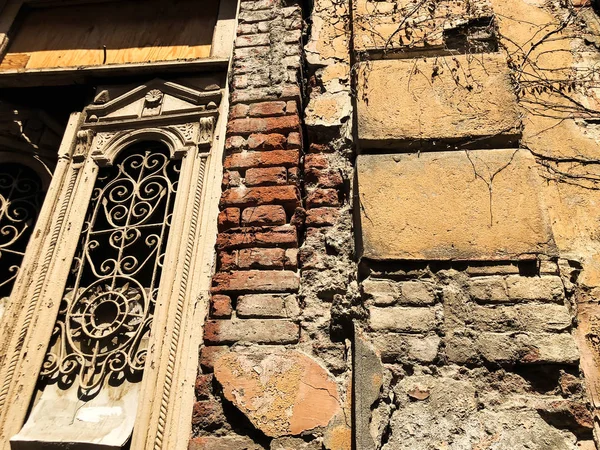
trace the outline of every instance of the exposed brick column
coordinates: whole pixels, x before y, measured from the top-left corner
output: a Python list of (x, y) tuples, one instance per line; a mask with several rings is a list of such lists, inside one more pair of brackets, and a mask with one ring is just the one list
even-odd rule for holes
[(218, 266), (213, 281), (210, 320), (206, 323), (205, 340), (207, 345), (231, 344), (240, 340), (262, 343), (285, 344), (297, 342), (300, 328), (286, 312), (284, 299), (286, 294), (298, 292), (297, 256), (298, 238), (296, 227), (290, 223), (296, 208), (300, 206), (298, 171), (301, 153), (301, 134), (299, 113), (300, 91), (299, 85), (301, 21), (299, 7), (277, 7), (277, 1), (242, 1), (234, 58), (233, 81), (224, 166), (223, 193), (221, 198), (217, 244)]
[[(301, 12), (299, 6), (284, 6), (277, 0), (242, 0), (234, 54), (229, 117), (217, 243), (217, 268), (214, 276), (209, 316), (205, 324), (205, 345), (201, 352), (201, 373), (197, 382), (197, 399), (192, 420), (194, 430), (190, 448), (249, 448), (247, 438), (231, 433), (236, 427), (225, 420), (219, 396), (212, 381), (213, 364), (218, 357), (229, 351), (230, 346), (238, 342), (258, 344), (293, 344), (298, 342), (300, 334), (297, 294), (300, 280), (298, 272), (298, 230), (293, 223), (295, 211), (301, 206), (300, 182), (298, 174), (302, 151), (300, 108), (301, 31), (302, 27)], [(215, 437), (213, 431), (222, 429), (218, 434), (227, 436)]]

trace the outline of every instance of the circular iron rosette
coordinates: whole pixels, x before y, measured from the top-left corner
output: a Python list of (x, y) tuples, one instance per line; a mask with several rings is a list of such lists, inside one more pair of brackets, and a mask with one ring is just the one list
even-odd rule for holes
[(111, 371), (122, 369), (136, 357), (131, 354), (135, 351), (144, 332), (145, 325), (150, 314), (149, 303), (145, 290), (141, 284), (132, 278), (118, 276), (107, 279), (97, 280), (84, 290), (72, 303), (67, 313), (66, 322), (66, 332), (71, 348), (85, 358), (90, 365), (103, 365), (108, 362)]

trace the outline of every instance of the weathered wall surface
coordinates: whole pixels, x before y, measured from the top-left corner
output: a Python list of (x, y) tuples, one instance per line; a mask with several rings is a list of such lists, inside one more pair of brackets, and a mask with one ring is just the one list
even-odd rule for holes
[(190, 449), (357, 450), (438, 449), (595, 449), (599, 373), (597, 283), (597, 145), (595, 85), (599, 23), (591, 8), (527, 0), (412, 1), (316, 0), (302, 20), (301, 6), (272, 0), (242, 0), (233, 66), (231, 101), (217, 249), (218, 259), (200, 363)]
[(356, 215), (360, 226), (361, 292), (368, 319), (356, 322), (354, 366), (357, 448), (372, 449), (490, 448), (499, 449), (558, 449), (595, 448), (598, 358), (596, 342), (596, 242), (597, 104), (595, 99), (597, 48), (593, 48), (598, 21), (591, 8), (576, 9), (571, 3), (514, 0), (455, 2), (355, 2), (353, 46), (357, 53), (356, 119), (358, 142)]
[[(364, 331), (357, 335), (356, 371), (368, 375), (356, 380), (357, 430), (363, 437), (363, 448), (391, 449), (474, 448), (514, 449), (518, 448), (557, 449), (595, 448), (591, 440), (593, 423), (579, 370), (579, 352), (572, 335), (573, 312), (555, 265), (552, 274), (545, 273), (538, 277), (522, 277), (516, 264), (487, 267), (474, 266), (467, 269), (431, 267), (375, 270), (362, 282), (363, 298), (369, 311), (369, 319)], [(363, 354), (380, 363), (360, 367)], [(380, 383), (369, 383), (374, 378)]]
[[(348, 41), (341, 38), (342, 57), (326, 54), (328, 45), (313, 49), (314, 64), (304, 74), (302, 44), (303, 19), (299, 5), (272, 0), (242, 0), (233, 63), (232, 88), (217, 247), (217, 272), (213, 278), (210, 314), (205, 324), (205, 344), (201, 351), (190, 449), (263, 449), (280, 450), (303, 449), (351, 449), (351, 417), (348, 319), (335, 322), (333, 311), (358, 296), (351, 229), (349, 182), (351, 170), (349, 137), (351, 121), (350, 97), (341, 86), (349, 86)], [(310, 92), (305, 133), (302, 122), (305, 85), (302, 79), (310, 78)], [(335, 33), (322, 22), (322, 33), (337, 39)], [(317, 96), (318, 85), (332, 87), (329, 91)]]

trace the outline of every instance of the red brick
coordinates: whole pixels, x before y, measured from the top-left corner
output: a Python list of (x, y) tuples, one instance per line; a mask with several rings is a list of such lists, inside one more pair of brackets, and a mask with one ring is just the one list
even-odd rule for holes
[(319, 144), (311, 143), (309, 147), (309, 152), (312, 153), (329, 153), (333, 152), (333, 150), (329, 145), (323, 144)]
[(317, 208), (311, 209), (307, 211), (307, 215), (305, 223), (307, 227), (330, 226), (335, 224), (339, 216), (339, 208), (321, 207), (323, 208)]
[(290, 115), (292, 116), (287, 116), (263, 118), (243, 118), (230, 120), (228, 124), (228, 133), (237, 134), (266, 133), (289, 132), (298, 131), (300, 126), (298, 115)]
[(244, 209), (242, 213), (242, 222), (243, 226), (259, 226), (280, 225), (284, 225), (286, 222), (286, 214), (284, 208), (280, 205), (262, 205), (264, 206), (253, 207)]
[(214, 399), (210, 400), (202, 400), (194, 403), (192, 418), (192, 425), (201, 429), (208, 430), (218, 429), (224, 424), (225, 420), (222, 407), (219, 401)]
[(248, 186), (271, 185), (279, 185), (287, 183), (287, 170), (283, 167), (274, 167), (272, 168), (251, 168), (246, 171), (245, 180), (245, 184)]
[(297, 148), (298, 149), (302, 147), (302, 143), (301, 134), (297, 132), (291, 132), (293, 133), (289, 133), (287, 140), (287, 148), (289, 149), (293, 149)]
[(248, 87), (248, 75), (244, 74), (240, 74), (242, 75), (237, 75), (233, 77), (232, 84), (234, 89), (236, 90), (243, 89)]
[(227, 271), (234, 270), (238, 269), (238, 250), (234, 250), (229, 252), (223, 251), (219, 252), (218, 255), (219, 271)]
[(299, 287), (299, 277), (294, 271), (278, 271), (270, 270), (266, 271), (252, 270), (248, 271), (237, 271), (229, 273), (218, 273), (213, 276), (213, 286), (212, 291), (216, 293), (225, 292), (282, 292), (297, 291)]
[[(257, 88), (245, 90), (239, 90), (231, 92), (230, 102), (233, 104), (259, 101), (266, 100), (296, 99), (301, 97), (300, 89), (297, 83), (280, 86), (275, 90), (271, 87), (263, 88)], [(242, 61), (235, 61), (236, 71), (242, 72), (247, 71), (251, 72), (256, 70), (255, 64), (248, 64)], [(299, 60), (299, 57), (293, 57), (289, 60)]]
[(299, 170), (297, 167), (293, 167), (288, 169), (288, 182), (291, 183), (297, 183), (299, 182), (298, 171)]
[(297, 227), (295, 228), (300, 228), (304, 226), (304, 224), (306, 216), (306, 210), (303, 208), (296, 208), (292, 217), (290, 221), (290, 225)]
[(230, 187), (239, 187), (241, 184), (241, 177), (239, 172), (237, 171), (225, 171), (223, 176), (222, 185), (223, 190), (224, 190)]
[(285, 254), (285, 250), (281, 248), (250, 248), (248, 249), (240, 249), (238, 255), (238, 267), (241, 269), (284, 269)]
[(311, 208), (325, 206), (340, 206), (338, 191), (334, 189), (317, 189), (310, 193), (307, 198), (306, 203), (307, 208)]
[(213, 374), (199, 374), (196, 379), (195, 386), (195, 392), (197, 400), (205, 400), (209, 398), (211, 394), (212, 390)]
[(219, 294), (211, 296), (211, 304), (210, 313), (211, 317), (223, 318), (227, 318), (231, 317), (232, 311), (232, 305), (231, 298), (226, 295), (217, 295)]
[(222, 193), (221, 202), (221, 206), (237, 206), (241, 207), (256, 206), (267, 204), (288, 204), (297, 205), (300, 201), (300, 195), (297, 186), (284, 185), (286, 186), (264, 187), (240, 188), (231, 188)]
[(230, 351), (229, 346), (206, 346), (202, 348), (200, 358), (200, 365), (203, 370), (212, 372), (213, 370), (215, 361), (221, 356), (226, 353)]
[(262, 247), (286, 247), (297, 246), (297, 232), (295, 227), (288, 225), (277, 227), (251, 227), (232, 229), (219, 234), (217, 238), (217, 248), (221, 250), (241, 248)]
[(269, 40), (269, 34), (254, 34), (252, 35), (246, 35), (237, 37), (235, 44), (236, 48), (252, 46), (260, 46), (269, 45), (270, 41)]
[(254, 443), (251, 438), (244, 436), (223, 436), (219, 437), (215, 436), (202, 436), (193, 438), (190, 440), (187, 450), (262, 450), (264, 447)]
[(281, 150), (286, 148), (286, 144), (287, 140), (285, 136), (281, 134), (276, 133), (266, 134), (259, 133), (255, 133), (250, 135), (247, 140), (249, 149), (254, 150)]
[(286, 105), (286, 113), (289, 114), (296, 114), (298, 113), (297, 102), (292, 100), (290, 101), (288, 101)]
[(298, 342), (299, 336), (299, 325), (289, 320), (281, 319), (244, 319), (235, 321), (223, 320), (206, 321), (204, 337), (206, 342), (228, 344), (232, 344), (238, 341), (268, 344), (290, 344)]
[(305, 157), (305, 163), (304, 161), (305, 170), (316, 169), (325, 169), (329, 167), (328, 159), (325, 155), (321, 154), (307, 154)]
[(286, 250), (281, 248), (253, 248), (249, 249), (244, 249), (219, 252), (220, 271), (255, 269), (281, 269), (285, 268), (292, 269), (291, 265), (285, 266), (286, 258)]
[(218, 218), (218, 229), (221, 231), (231, 228), (238, 227), (240, 223), (240, 208), (227, 208), (219, 213)]
[(226, 143), (225, 146), (226, 150), (238, 150), (242, 149), (247, 148), (247, 143), (246, 139), (240, 136), (231, 136), (226, 139)]
[(267, 102), (263, 102), (251, 104), (249, 111), (249, 116), (259, 117), (268, 116), (272, 116), (283, 115), (285, 112), (286, 102), (282, 101), (271, 101)]
[(234, 119), (235, 118), (239, 118), (247, 116), (250, 108), (248, 105), (242, 104), (238, 104), (233, 106), (230, 110), (230, 118)]
[(306, 182), (311, 184), (315, 184), (319, 187), (328, 188), (338, 188), (343, 184), (343, 180), (341, 174), (332, 170), (309, 169), (305, 171), (305, 178)]
[(225, 159), (224, 167), (227, 169), (240, 169), (256, 167), (267, 167), (278, 166), (291, 167), (298, 166), (299, 160), (299, 154), (298, 150), (274, 150), (266, 152), (256, 151), (250, 151), (228, 155)]
[(295, 248), (289, 248), (285, 250), (284, 263), (284, 267), (289, 270), (297, 270), (298, 266), (298, 255), (299, 249)]

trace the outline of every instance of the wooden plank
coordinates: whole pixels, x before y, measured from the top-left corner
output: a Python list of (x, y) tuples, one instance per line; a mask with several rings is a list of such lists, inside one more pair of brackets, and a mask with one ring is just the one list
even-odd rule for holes
[(211, 43), (218, 10), (219, 0), (203, 1), (201, 7), (195, 0), (177, 0), (170, 2), (155, 0), (145, 1), (142, 7), (136, 0), (126, 0), (116, 3), (86, 4), (35, 9), (25, 12), (20, 25), (9, 45), (5, 60), (11, 61), (10, 65), (0, 64), (0, 70), (19, 67), (13, 61), (23, 62), (23, 55), (30, 55), (24, 68), (31, 69), (90, 66), (198, 59), (210, 56)]
[(225, 58), (207, 58), (191, 61), (170, 61), (147, 63), (134, 63), (97, 66), (39, 69), (24, 69), (0, 71), (0, 88), (12, 87), (55, 86), (75, 84), (97, 83), (101, 81), (112, 80), (132, 75), (160, 77), (172, 74), (195, 74), (214, 71), (224, 73), (227, 69), (229, 60)]
[(0, 71), (8, 70), (21, 69), (26, 67), (30, 59), (30, 55), (26, 53), (13, 53), (11, 54), (7, 54), (0, 64)]

